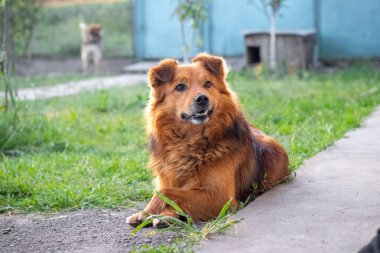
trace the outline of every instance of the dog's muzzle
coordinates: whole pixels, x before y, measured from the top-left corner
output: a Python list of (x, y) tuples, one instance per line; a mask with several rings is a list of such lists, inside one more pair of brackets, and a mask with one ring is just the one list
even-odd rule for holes
[(211, 105), (210, 107), (210, 103), (208, 97), (202, 94), (195, 97), (192, 105), (190, 109), (190, 113), (189, 114), (185, 113), (181, 113), (181, 119), (186, 121), (194, 125), (204, 124), (208, 121), (210, 116), (211, 116), (213, 109)]

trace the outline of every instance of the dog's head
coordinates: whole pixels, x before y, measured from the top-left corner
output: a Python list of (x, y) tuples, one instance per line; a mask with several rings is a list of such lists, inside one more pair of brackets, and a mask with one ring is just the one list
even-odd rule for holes
[(90, 34), (95, 35), (99, 35), (102, 28), (102, 25), (98, 24), (91, 24), (88, 26)]
[(102, 31), (102, 26), (99, 24), (87, 24), (83, 22), (82, 21), (79, 25), (80, 30), (82, 38), (83, 41), (87, 41), (94, 37), (100, 37), (101, 29)]
[(150, 69), (148, 76), (150, 85), (152, 89), (151, 96), (151, 111), (158, 110), (162, 113), (166, 113), (168, 117), (174, 117), (178, 124), (182, 124), (199, 125), (206, 124), (214, 119), (220, 119), (231, 112), (236, 113), (236, 104), (233, 98), (226, 82), (227, 71), (223, 58), (203, 53), (192, 59), (192, 64), (186, 65), (179, 65), (178, 61), (171, 59), (167, 59), (162, 61), (156, 66)]

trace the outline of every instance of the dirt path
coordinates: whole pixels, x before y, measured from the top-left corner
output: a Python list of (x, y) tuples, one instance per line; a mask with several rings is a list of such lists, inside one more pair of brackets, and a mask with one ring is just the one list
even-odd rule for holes
[[(16, 59), (15, 65), (16, 67), (16, 74), (22, 76), (33, 76), (37, 75), (50, 76), (63, 75), (78, 74), (82, 73), (81, 61), (78, 54), (78, 57), (65, 59), (56, 59), (34, 58), (30, 60), (24, 58)], [(121, 74), (124, 67), (132, 63), (131, 59), (119, 58), (121, 59), (103, 59), (101, 65), (101, 73), (106, 74)], [(93, 66), (91, 66), (90, 71), (93, 71)]]
[[(23, 100), (29, 100), (46, 99), (54, 97), (59, 97), (72, 95), (77, 94), (84, 91), (92, 91), (117, 86), (132, 86), (140, 84), (146, 82), (146, 75), (142, 74), (126, 74), (118, 76), (98, 78), (80, 81), (72, 82), (67, 83), (58, 85), (42, 87), (32, 88), (26, 88), (17, 90), (17, 95), (18, 99)], [(4, 92), (0, 92), (0, 98), (4, 97)]]
[(129, 252), (134, 246), (138, 248), (144, 244), (155, 245), (168, 244), (175, 238), (177, 234), (172, 232), (163, 232), (150, 228), (146, 228), (142, 230), (134, 236), (130, 237), (132, 228), (125, 223), (125, 218), (135, 212), (135, 210), (129, 209), (120, 209), (116, 210), (104, 209), (90, 209), (83, 211), (76, 211), (68, 213), (59, 213), (49, 216), (28, 215), (26, 216), (0, 216), (0, 252)]

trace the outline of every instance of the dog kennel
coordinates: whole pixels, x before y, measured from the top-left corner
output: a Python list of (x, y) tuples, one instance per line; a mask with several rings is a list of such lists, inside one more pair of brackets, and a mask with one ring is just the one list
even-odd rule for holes
[[(304, 69), (308, 68), (312, 65), (315, 37), (316, 33), (315, 30), (299, 30), (295, 31), (276, 31), (276, 60), (277, 64), (283, 64), (289, 68), (297, 68)], [(269, 65), (269, 58), (270, 36), (269, 31), (248, 31), (244, 33), (245, 47), (245, 57), (247, 65), (254, 65), (260, 63), (267, 65)]]

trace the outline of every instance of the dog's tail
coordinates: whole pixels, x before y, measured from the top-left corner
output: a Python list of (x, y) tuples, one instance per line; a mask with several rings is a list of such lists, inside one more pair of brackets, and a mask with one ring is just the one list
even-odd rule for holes
[(81, 30), (85, 30), (87, 27), (87, 26), (84, 22), (80, 22), (82, 23), (79, 23), (79, 27)]

